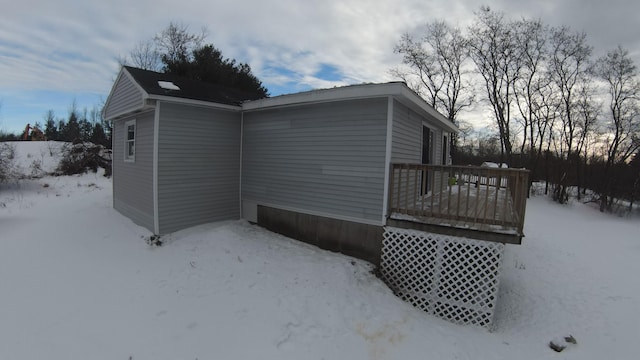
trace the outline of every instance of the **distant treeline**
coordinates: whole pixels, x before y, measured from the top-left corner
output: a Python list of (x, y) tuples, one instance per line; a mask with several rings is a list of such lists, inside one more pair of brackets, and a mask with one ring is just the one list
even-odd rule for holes
[(23, 132), (18, 134), (4, 132), (0, 132), (0, 141), (44, 140), (74, 142), (90, 142), (111, 148), (111, 135), (112, 129), (110, 123), (102, 119), (100, 109), (96, 106), (89, 110), (85, 108), (80, 112), (73, 103), (67, 119), (56, 117), (54, 111), (50, 110), (45, 114), (44, 123), (36, 122), (32, 124), (25, 124), (25, 128)]
[[(588, 158), (583, 155), (572, 154), (572, 160), (561, 157), (555, 152), (551, 150), (544, 150), (539, 154), (520, 153), (512, 155), (512, 163), (507, 166), (514, 168), (528, 168), (531, 172), (531, 181), (546, 181), (545, 194), (550, 193), (553, 197), (566, 196), (570, 195), (582, 201), (600, 201), (597, 194), (601, 193), (603, 184), (609, 183), (611, 187), (607, 190), (610, 194), (606, 207), (611, 211), (627, 209), (631, 211), (634, 203), (640, 202), (640, 151), (631, 156), (630, 161), (615, 163), (607, 175), (605, 175), (606, 159), (603, 155), (591, 154)], [(499, 148), (498, 139), (488, 140), (484, 139), (475, 146), (458, 146), (452, 155), (453, 163), (457, 165), (480, 165), (486, 161), (500, 163), (502, 157)], [(574, 188), (574, 191), (562, 195), (560, 183), (564, 183), (569, 187)], [(604, 177), (609, 175), (609, 182), (605, 181)], [(576, 165), (567, 166), (569, 162)]]

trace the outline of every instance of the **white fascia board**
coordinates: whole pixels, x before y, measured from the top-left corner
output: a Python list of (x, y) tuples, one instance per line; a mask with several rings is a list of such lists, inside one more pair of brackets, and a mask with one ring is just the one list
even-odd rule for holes
[(154, 110), (155, 106), (154, 104), (149, 104), (145, 102), (143, 105), (137, 108), (131, 110), (127, 110), (116, 114), (108, 118), (105, 118), (106, 121), (108, 121), (112, 122), (126, 116), (143, 112), (150, 110)]
[(447, 118), (436, 110), (417, 94), (405, 85), (403, 91), (402, 97), (406, 99), (409, 103), (404, 104), (414, 108), (414, 110), (419, 110), (424, 113), (428, 114), (432, 117), (436, 119), (439, 124), (447, 131), (456, 133), (460, 132), (457, 126)]
[(112, 86), (109, 94), (106, 100), (102, 110), (102, 117), (107, 120), (111, 120), (106, 118), (106, 114), (105, 113), (108, 105), (112, 97), (116, 87), (115, 85), (117, 84), (123, 75), (124, 69), (122, 67)]
[(400, 95), (404, 84), (400, 83), (386, 83), (382, 84), (372, 84), (354, 85), (336, 88), (316, 90), (267, 98), (244, 102), (241, 108), (246, 111), (261, 110), (270, 108), (288, 106), (312, 103), (318, 103), (347, 100), (365, 98), (386, 97), (392, 95)]
[(319, 103), (367, 98), (374, 98), (391, 96), (418, 112), (435, 119), (437, 123), (448, 131), (457, 133), (459, 130), (454, 124), (428, 104), (405, 84), (401, 82), (392, 82), (394, 83), (370, 84), (354, 85), (336, 88), (316, 90), (267, 98), (244, 102), (241, 107), (245, 111), (257, 111), (265, 109), (290, 106), (313, 103)]
[(222, 104), (218, 103), (192, 99), (176, 97), (162, 95), (148, 94), (148, 99), (156, 100), (165, 102), (169, 102), (183, 104), (214, 108), (222, 109), (232, 111), (241, 111), (243, 107), (232, 105)]

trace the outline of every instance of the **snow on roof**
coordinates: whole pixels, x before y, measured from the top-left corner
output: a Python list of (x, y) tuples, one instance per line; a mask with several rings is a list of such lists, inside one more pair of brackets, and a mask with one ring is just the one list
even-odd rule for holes
[(172, 82), (170, 81), (158, 81), (158, 84), (161, 88), (169, 90), (180, 90), (180, 88)]

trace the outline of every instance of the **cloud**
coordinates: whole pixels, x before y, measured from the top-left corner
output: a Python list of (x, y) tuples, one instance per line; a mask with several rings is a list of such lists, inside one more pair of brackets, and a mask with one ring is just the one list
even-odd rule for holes
[[(250, 64), (254, 72), (274, 94), (354, 83), (392, 81), (388, 70), (401, 62), (400, 56), (393, 53), (393, 47), (402, 33), (413, 30), (431, 20), (444, 19), (463, 28), (469, 24), (480, 5), (470, 0), (435, 1), (415, 0), (313, 0), (229, 1), (195, 0), (191, 1), (141, 0), (84, 1), (70, 0), (35, 0), (16, 2), (3, 8), (0, 17), (0, 94), (6, 98), (16, 91), (58, 91), (69, 93), (107, 94), (118, 70), (117, 57), (125, 54), (139, 41), (149, 39), (172, 21), (182, 22), (195, 32), (205, 25), (209, 34), (207, 41), (213, 43), (225, 56)], [(629, 0), (594, 1), (569, 0), (565, 1), (545, 0), (534, 2), (519, 0), (493, 0), (488, 3), (493, 9), (506, 12), (510, 17), (539, 17), (551, 25), (568, 25), (577, 30), (584, 30), (597, 55), (620, 44), (629, 49), (639, 64), (640, 60), (640, 29), (636, 24), (638, 5)]]

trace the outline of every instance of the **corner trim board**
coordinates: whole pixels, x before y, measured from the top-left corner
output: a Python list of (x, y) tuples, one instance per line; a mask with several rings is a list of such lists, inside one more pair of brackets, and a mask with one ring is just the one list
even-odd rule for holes
[(153, 207), (154, 230), (154, 234), (157, 235), (159, 234), (159, 217), (158, 194), (158, 152), (159, 146), (158, 142), (159, 138), (160, 107), (160, 101), (158, 101), (155, 106), (153, 134), (153, 165), (152, 169), (153, 177)]
[(393, 127), (394, 99), (392, 96), (388, 96), (387, 113), (387, 118), (386, 141), (385, 164), (384, 182), (383, 199), (382, 220), (382, 224), (386, 225), (388, 206), (389, 186), (390, 168), (391, 160)]
[(239, 190), (238, 194), (239, 198), (239, 210), (240, 218), (244, 217), (243, 216), (243, 210), (242, 187), (242, 181), (243, 159), (244, 127), (244, 112), (241, 112), (240, 115), (241, 119), (240, 124), (240, 148), (239, 171), (239, 179), (238, 177), (239, 185)]

